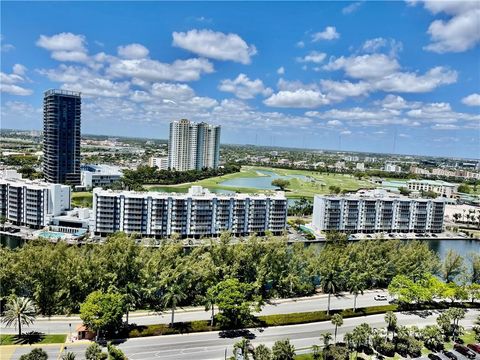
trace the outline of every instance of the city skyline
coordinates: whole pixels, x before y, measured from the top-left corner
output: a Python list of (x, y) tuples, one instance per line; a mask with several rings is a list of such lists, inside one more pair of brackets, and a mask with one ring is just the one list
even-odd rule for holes
[[(43, 90), (57, 88), (82, 92), (82, 133), (145, 137), (167, 139), (169, 122), (183, 118), (221, 125), (223, 142), (290, 147), (479, 158), (479, 77), (478, 66), (480, 37), (477, 33), (480, 5), (473, 2), (416, 2), (373, 3), (367, 2), (277, 3), (272, 11), (273, 3), (188, 3), (118, 3), (114, 8), (104, 3), (19, 3), (3, 2), (2, 7), (2, 128), (42, 129), (41, 103)], [(126, 21), (131, 24), (128, 34), (119, 31)], [(95, 18), (88, 17), (95, 10)]]

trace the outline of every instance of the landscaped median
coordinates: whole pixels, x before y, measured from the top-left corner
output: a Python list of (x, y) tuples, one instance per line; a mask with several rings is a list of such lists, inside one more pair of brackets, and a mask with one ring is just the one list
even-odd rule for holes
[(49, 334), (47, 335), (39, 333), (32, 334), (23, 334), (19, 337), (18, 335), (12, 334), (0, 334), (0, 345), (16, 345), (33, 344), (37, 345), (50, 344), (54, 344), (65, 343), (67, 335), (65, 334)]
[[(246, 327), (257, 327), (280, 326), (309, 323), (316, 322), (329, 321), (335, 313), (341, 314), (343, 318), (349, 318), (380, 314), (390, 311), (406, 311), (423, 310), (446, 309), (450, 307), (475, 308), (480, 308), (480, 303), (463, 302), (465, 303), (437, 303), (416, 305), (408, 305), (406, 308), (396, 304), (358, 308), (355, 312), (353, 309), (333, 310), (328, 314), (324, 311), (307, 312), (271, 315), (258, 316)], [(210, 321), (204, 320), (199, 321), (185, 322), (176, 323), (172, 327), (167, 324), (160, 324), (144, 326), (136, 326), (130, 330), (128, 337), (140, 337), (200, 332), (225, 330), (217, 326), (210, 326)]]

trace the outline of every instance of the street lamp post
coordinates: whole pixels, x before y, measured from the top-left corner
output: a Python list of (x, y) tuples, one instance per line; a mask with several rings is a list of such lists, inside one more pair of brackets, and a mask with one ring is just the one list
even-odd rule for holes
[(69, 336), (71, 343), (72, 341), (72, 334), (71, 325), (73, 324), (69, 323), (69, 330), (70, 336)]

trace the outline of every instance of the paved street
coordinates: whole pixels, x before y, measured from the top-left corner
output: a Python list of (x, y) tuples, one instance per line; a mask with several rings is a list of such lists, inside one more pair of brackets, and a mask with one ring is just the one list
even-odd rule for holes
[[(134, 360), (165, 359), (192, 360), (223, 359), (227, 350), (227, 356), (231, 355), (232, 346), (239, 338), (221, 338), (218, 332), (209, 332), (183, 335), (176, 335), (131, 339), (119, 345), (129, 358)], [(251, 329), (252, 343), (256, 345), (262, 343), (271, 347), (276, 340), (289, 338), (297, 349), (309, 347), (315, 344), (320, 344), (320, 334), (328, 331), (333, 332), (331, 322), (320, 322), (316, 323), (266, 328), (262, 329)], [(385, 327), (384, 314), (357, 318), (345, 319), (343, 326), (339, 328), (338, 339), (342, 338), (344, 333), (349, 332), (356, 326), (364, 322), (368, 323), (373, 327)], [(434, 311), (426, 315), (420, 316), (416, 314), (398, 313), (398, 325), (416, 325), (420, 327), (435, 323), (438, 312)], [(83, 359), (87, 343), (68, 345), (67, 351), (74, 351), (77, 355), (77, 359)], [(466, 318), (461, 321), (461, 325), (470, 329), (479, 311), (468, 311)], [(61, 346), (44, 346), (50, 358), (55, 359), (60, 355)], [(18, 359), (20, 355), (29, 351), (32, 347), (22, 347), (15, 350), (10, 359)]]
[[(326, 310), (327, 306), (327, 296), (323, 295), (309, 298), (305, 298), (296, 300), (281, 300), (264, 306), (260, 314), (265, 315)], [(48, 318), (38, 319), (35, 324), (25, 329), (25, 331), (38, 331), (46, 334), (61, 333), (69, 333), (70, 330), (69, 323), (73, 332), (81, 322), (77, 316), (70, 319), (56, 319), (48, 320)], [(169, 323), (170, 319), (170, 311), (159, 315), (146, 315), (138, 316), (133, 313), (130, 317), (130, 322), (140, 325), (146, 325), (164, 323)], [(196, 310), (186, 312), (178, 309), (175, 316), (175, 321), (209, 320), (210, 316), (210, 312), (203, 311), (203, 307)], [(381, 290), (373, 292), (367, 292), (363, 295), (359, 295), (357, 299), (357, 307), (362, 307), (388, 304), (388, 301), (375, 301), (374, 298), (376, 294), (387, 294)], [(349, 294), (332, 296), (331, 305), (331, 309), (344, 309), (353, 307), (353, 296)], [(6, 327), (2, 322), (0, 330), (1, 333), (16, 333), (15, 329), (11, 327)]]

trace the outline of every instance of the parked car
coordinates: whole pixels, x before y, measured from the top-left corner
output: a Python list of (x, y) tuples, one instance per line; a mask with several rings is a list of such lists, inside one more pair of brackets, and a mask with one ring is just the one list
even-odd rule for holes
[(444, 350), (443, 352), (442, 350), (443, 355), (444, 355), (449, 359), (454, 360), (458, 360), (458, 358), (455, 354), (450, 351), (448, 351)]
[(378, 294), (376, 296), (375, 294), (374, 300), (379, 301), (387, 301), (387, 297), (386, 295)]
[(478, 344), (468, 344), (467, 347), (472, 350), (475, 351), (475, 352), (480, 354), (480, 343)]
[(428, 355), (428, 358), (432, 360), (441, 360), (443, 359), (439, 356), (433, 353), (432, 353)]
[(467, 347), (463, 345), (459, 344), (454, 344), (454, 349), (461, 354), (470, 359), (475, 359), (476, 355), (475, 352), (474, 352)]

